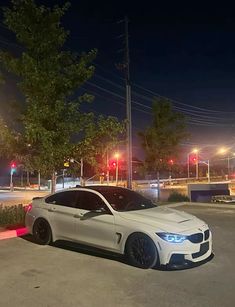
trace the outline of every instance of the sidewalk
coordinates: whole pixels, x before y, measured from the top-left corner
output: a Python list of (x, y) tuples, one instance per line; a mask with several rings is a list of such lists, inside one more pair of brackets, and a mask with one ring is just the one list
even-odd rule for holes
[(166, 205), (167, 207), (172, 208), (182, 206), (188, 205), (189, 206), (197, 206), (211, 208), (219, 208), (230, 209), (234, 209), (235, 211), (235, 203), (228, 204), (222, 203), (208, 203), (190, 202), (181, 202), (179, 203), (175, 203)]

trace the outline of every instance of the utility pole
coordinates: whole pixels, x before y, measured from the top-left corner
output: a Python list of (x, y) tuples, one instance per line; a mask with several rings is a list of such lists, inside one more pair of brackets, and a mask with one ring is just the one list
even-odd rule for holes
[(11, 192), (14, 191), (13, 180), (13, 170), (11, 167), (10, 174), (10, 190)]
[(108, 152), (109, 154), (108, 149), (107, 147), (106, 158), (106, 164), (107, 172), (106, 173), (107, 185), (109, 185), (109, 156)]
[(200, 179), (199, 178), (199, 163), (198, 158), (199, 160), (198, 152), (196, 152), (196, 180)]
[(127, 122), (126, 126), (127, 134), (127, 187), (131, 189), (132, 187), (132, 127), (131, 108), (131, 95), (130, 76), (130, 72), (129, 65), (130, 61), (129, 54), (129, 35), (128, 24), (129, 22), (127, 17), (125, 17), (125, 56), (126, 76), (126, 112)]
[(208, 183), (210, 183), (210, 164), (208, 159), (208, 165), (207, 163), (208, 169)]
[[(131, 189), (132, 187), (132, 126), (131, 105), (131, 96), (130, 75), (130, 70), (129, 66), (130, 62), (129, 51), (129, 31), (128, 27), (129, 21), (127, 17), (127, 15), (124, 20), (119, 21), (118, 23), (123, 22), (125, 23), (125, 54), (124, 63), (122, 64), (117, 65), (119, 70), (125, 70), (126, 96), (126, 134), (127, 132), (126, 141), (127, 145), (126, 146), (126, 158), (127, 178), (127, 188)], [(123, 35), (121, 35), (117, 38), (123, 37)], [(120, 50), (123, 51), (123, 49)]]
[(80, 159), (80, 162), (76, 160), (73, 158), (71, 158), (70, 161), (71, 163), (75, 163), (74, 162), (80, 165), (80, 185), (83, 186), (85, 185), (85, 182), (83, 176), (83, 171), (84, 165), (83, 158)]
[(187, 156), (187, 168), (188, 180), (190, 177), (190, 157), (189, 159), (190, 153), (188, 153)]
[(39, 169), (38, 171), (38, 190), (42, 189), (41, 188), (41, 174)]

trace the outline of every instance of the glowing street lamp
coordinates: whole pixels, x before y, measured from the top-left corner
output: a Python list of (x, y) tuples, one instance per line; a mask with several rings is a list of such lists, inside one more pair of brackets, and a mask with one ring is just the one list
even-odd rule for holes
[(116, 159), (116, 187), (118, 184), (118, 171), (119, 165), (118, 162), (119, 164), (119, 159), (120, 155), (117, 151), (114, 156)]
[(221, 148), (220, 148), (218, 152), (220, 153), (218, 154), (224, 154), (228, 152), (228, 149), (223, 147)]
[(230, 173), (230, 159), (231, 159), (230, 155), (233, 154), (231, 155), (235, 156), (235, 153), (228, 152), (230, 151), (228, 150), (230, 149), (226, 148), (223, 147), (219, 149), (218, 153), (222, 155), (228, 154), (227, 155), (227, 163), (228, 177), (229, 179)]

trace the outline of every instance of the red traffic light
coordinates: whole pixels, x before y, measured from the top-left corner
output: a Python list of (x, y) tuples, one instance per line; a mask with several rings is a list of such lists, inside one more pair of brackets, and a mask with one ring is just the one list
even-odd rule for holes
[(190, 161), (191, 163), (196, 164), (198, 160), (198, 157), (196, 156), (191, 156)]
[(13, 161), (11, 164), (11, 168), (15, 168), (16, 166), (16, 165)]
[(174, 164), (174, 160), (172, 159), (170, 159), (169, 162), (169, 164), (173, 165)]
[(117, 161), (113, 160), (109, 160), (109, 169), (111, 170), (116, 168), (117, 166)]

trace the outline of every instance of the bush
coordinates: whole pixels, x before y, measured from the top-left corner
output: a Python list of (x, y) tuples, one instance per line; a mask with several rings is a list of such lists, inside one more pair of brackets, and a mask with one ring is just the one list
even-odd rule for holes
[(168, 198), (168, 201), (171, 202), (179, 202), (186, 201), (190, 201), (188, 197), (188, 196), (180, 194), (179, 192), (174, 191), (173, 194), (172, 192)]
[(20, 205), (10, 206), (6, 206), (0, 205), (0, 226), (7, 226), (20, 225), (24, 225), (25, 215), (25, 210), (22, 204), (18, 204)]

